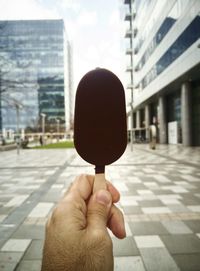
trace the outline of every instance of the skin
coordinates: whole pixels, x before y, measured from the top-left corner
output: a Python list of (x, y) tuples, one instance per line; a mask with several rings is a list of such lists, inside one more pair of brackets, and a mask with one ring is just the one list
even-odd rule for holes
[(92, 194), (94, 182), (94, 176), (88, 175), (82, 175), (77, 177), (67, 192), (54, 210), (46, 225), (46, 235), (43, 252), (42, 271), (113, 271), (113, 258), (112, 241), (107, 231), (107, 227), (112, 231), (115, 236), (121, 239), (126, 236), (123, 215), (119, 209), (113, 204), (119, 201), (120, 195), (116, 188), (112, 184), (107, 181), (107, 190), (101, 189)]

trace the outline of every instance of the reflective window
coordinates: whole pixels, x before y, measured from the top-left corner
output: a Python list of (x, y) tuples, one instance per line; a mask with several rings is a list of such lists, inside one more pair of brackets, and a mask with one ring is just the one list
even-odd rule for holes
[(182, 54), (195, 42), (200, 38), (200, 16), (197, 16), (183, 32), (178, 38), (169, 48), (166, 52), (152, 68), (149, 72), (143, 79), (141, 82), (141, 86), (143, 90), (148, 84), (149, 84), (160, 74), (172, 63)]
[(166, 3), (167, 0), (163, 0), (161, 1), (157, 1), (154, 8), (153, 13), (148, 21), (145, 26), (143, 30), (142, 28), (141, 34), (138, 38), (137, 44), (136, 47), (136, 53), (138, 53), (144, 42), (149, 35), (149, 34), (153, 28), (159, 17), (162, 10), (162, 9)]
[(0, 21), (0, 77), (1, 83), (0, 85), (2, 93), (0, 98), (1, 102), (0, 115), (0, 128), (16, 129), (16, 102), (18, 102), (23, 106), (20, 110), (20, 128), (24, 128), (33, 126), (37, 126), (40, 121), (40, 113), (47, 113), (46, 121), (55, 119), (59, 116), (64, 123), (65, 118), (64, 95), (64, 58), (64, 47), (67, 48), (67, 46), (64, 42), (64, 26), (62, 20), (38, 20), (36, 21)]
[(180, 91), (178, 91), (172, 94), (167, 97), (167, 110), (168, 122), (177, 121), (180, 123), (181, 121), (181, 98)]
[[(178, 10), (178, 2), (176, 1), (172, 8), (170, 12), (161, 25), (159, 29), (146, 50), (137, 66), (137, 70), (141, 70), (142, 68), (148, 60), (153, 53), (157, 47), (161, 42), (165, 36), (166, 35), (177, 20), (179, 17), (180, 13)], [(147, 34), (150, 32), (146, 33)], [(164, 2), (163, 0), (162, 2)]]
[(144, 22), (146, 13), (150, 4), (151, 4), (152, 0), (140, 0), (141, 3), (139, 4), (138, 9), (136, 7), (136, 16), (135, 23), (137, 28), (139, 29), (142, 23)]

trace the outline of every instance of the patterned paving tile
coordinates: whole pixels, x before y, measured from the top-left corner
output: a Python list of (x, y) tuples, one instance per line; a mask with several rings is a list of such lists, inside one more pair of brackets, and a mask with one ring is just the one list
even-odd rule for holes
[(31, 239), (9, 239), (4, 245), (1, 249), (1, 251), (6, 252), (23, 252), (27, 249), (31, 242)]
[(190, 212), (189, 207), (188, 209), (185, 205), (181, 204), (170, 204), (172, 205), (168, 205), (170, 210), (174, 213), (188, 213)]
[(139, 205), (142, 207), (150, 207), (148, 206), (155, 207), (165, 207), (165, 205), (158, 199), (149, 200), (149, 198), (146, 198), (144, 199), (139, 202)]
[(181, 254), (173, 255), (173, 257), (179, 267), (181, 271), (196, 271), (200, 270), (200, 253), (194, 254), (188, 253), (190, 254)]
[(176, 263), (165, 247), (160, 247), (158, 248), (141, 248), (140, 250), (143, 261), (145, 266), (148, 271), (156, 271), (160, 270), (165, 271), (180, 271), (180, 270)]
[(23, 255), (23, 252), (0, 252), (0, 263), (6, 262), (6, 263), (10, 262), (9, 263), (15, 262), (13, 263), (18, 262), (19, 262)]
[(130, 183), (135, 184), (139, 184), (137, 183), (141, 184), (142, 182), (140, 178), (138, 177), (127, 176), (127, 181)]
[(122, 206), (123, 210), (126, 215), (133, 214), (141, 214), (142, 212), (142, 210), (140, 206), (133, 206), (129, 205), (131, 206), (125, 205), (127, 206)]
[(150, 190), (137, 190), (137, 192), (138, 194), (143, 196), (144, 194), (144, 196), (153, 195), (153, 192)]
[(41, 269), (41, 261), (39, 260), (31, 260), (33, 261), (27, 260), (23, 260), (23, 262), (22, 260), (16, 270), (17, 271), (40, 271)]
[(23, 260), (41, 260), (42, 258), (43, 242), (43, 240), (33, 240), (31, 243), (31, 244), (27, 250), (23, 258)]
[(130, 257), (115, 257), (114, 262), (114, 270), (117, 271), (125, 271), (123, 270), (129, 271), (133, 271), (131, 270), (138, 271), (145, 271), (145, 268), (142, 261), (141, 257), (137, 256), (132, 256), (134, 257), (128, 256)]
[(17, 196), (11, 199), (11, 200), (3, 206), (7, 207), (10, 207), (15, 206), (15, 207), (20, 205), (30, 196), (28, 195), (19, 195), (21, 196)]
[(31, 212), (28, 216), (29, 217), (46, 217), (49, 213), (53, 207), (54, 205), (54, 203), (48, 203), (40, 202), (42, 203), (38, 203), (36, 206)]
[(166, 214), (171, 213), (171, 210), (167, 207), (145, 207), (147, 208), (142, 208), (142, 211), (146, 214)]
[(4, 221), (3, 220), (8, 216), (6, 215), (0, 215), (0, 223)]
[(198, 233), (200, 230), (199, 231), (200, 227), (200, 220), (184, 220), (186, 221), (182, 221), (195, 233)]
[(200, 182), (200, 178), (192, 176), (193, 175), (185, 175), (181, 176), (185, 179), (187, 180), (185, 181), (192, 182), (196, 182), (194, 183), (199, 182)]
[(199, 198), (200, 198), (200, 193), (196, 193), (195, 196)]
[(138, 204), (135, 198), (136, 197), (130, 196), (123, 196), (120, 198), (120, 202), (122, 206), (138, 206)]
[[(135, 146), (132, 153), (128, 148), (124, 155), (114, 164), (106, 167), (106, 177), (111, 180), (121, 193), (120, 209), (124, 210), (127, 233), (127, 238), (123, 240), (118, 240), (111, 235), (114, 244), (115, 270), (139, 270), (143, 271), (160, 270), (184, 270), (191, 271), (200, 269), (198, 263), (200, 251), (200, 214), (199, 210), (200, 202), (200, 148), (182, 148), (174, 146), (157, 146), (156, 152), (149, 150), (149, 146), (140, 144)], [(29, 150), (21, 152), (20, 157), (16, 157), (16, 152), (10, 152), (0, 153), (0, 248), (5, 248), (7, 242), (12, 239), (27, 240), (33, 240), (22, 252), (0, 251), (0, 270), (39, 271), (41, 264), (41, 248), (44, 237), (44, 227), (48, 214), (77, 174), (84, 173), (94, 174), (94, 168), (85, 162), (72, 151), (41, 151)], [(5, 258), (15, 254), (25, 255), (22, 259), (13, 257), (13, 261), (3, 262), (5, 266), (1, 267), (1, 257)], [(66, 161), (70, 162), (70, 166), (63, 166)], [(27, 212), (27, 206), (33, 208)], [(57, 178), (52, 178), (54, 173)]]
[(171, 202), (175, 200), (178, 200), (178, 205), (179, 203), (179, 201), (182, 200), (182, 196), (181, 196), (178, 194), (171, 194), (171, 191), (170, 194), (165, 194), (157, 195), (157, 198), (162, 202), (163, 202), (168, 208), (170, 204), (171, 204), (173, 203), (168, 204), (170, 203), (164, 203), (164, 202), (168, 201), (166, 202)]
[(9, 262), (3, 262), (1, 263), (0, 264), (0, 271), (14, 271), (17, 265), (17, 262), (11, 262), (13, 263)]
[(23, 239), (23, 238), (27, 239), (31, 238), (32, 239), (44, 239), (44, 235), (45, 231), (44, 225), (27, 225), (21, 224), (23, 225), (20, 225), (14, 233), (13, 232), (12, 238), (17, 239)]
[(160, 248), (165, 247), (164, 243), (162, 241), (159, 236), (155, 235), (148, 235), (146, 236), (135, 236), (134, 238), (136, 242), (138, 248)]
[(157, 173), (154, 177), (158, 182), (163, 184), (167, 183), (171, 183), (171, 180), (165, 176), (161, 175), (157, 175)]
[(177, 194), (182, 193), (188, 193), (189, 191), (183, 187), (179, 186), (175, 185), (177, 186), (174, 185), (172, 186), (166, 186), (162, 188), (165, 190), (170, 190), (175, 193)]
[(148, 188), (153, 190), (156, 189), (160, 187), (156, 182), (145, 182), (145, 186), (149, 187)]
[(175, 234), (173, 235), (165, 236), (161, 236), (161, 238), (167, 248), (171, 254), (181, 254), (192, 253), (196, 253), (200, 252), (200, 239), (196, 236), (192, 234), (175, 235)]
[(200, 212), (200, 205), (196, 205), (192, 206), (187, 206), (187, 208), (194, 212)]
[(113, 243), (113, 253), (115, 257), (124, 256), (135, 256), (139, 255), (139, 252), (137, 248), (134, 240), (133, 237), (126, 237), (126, 238), (122, 240), (117, 240), (119, 239), (115, 238), (112, 239)]
[(174, 198), (170, 198), (166, 199), (168, 198), (163, 199), (165, 198), (162, 199), (160, 200), (164, 203), (162, 204), (168, 205), (172, 205), (170, 204), (175, 205), (181, 204), (179, 200)]
[(137, 236), (138, 235), (145, 235), (168, 234), (168, 232), (165, 227), (160, 223), (162, 222), (154, 221), (144, 221), (140, 222), (129, 222), (130, 228), (132, 232), (132, 234)]
[(181, 221), (162, 221), (163, 226), (166, 228), (169, 233), (174, 234), (191, 234), (192, 232), (192, 230), (188, 227), (187, 227), (185, 223)]

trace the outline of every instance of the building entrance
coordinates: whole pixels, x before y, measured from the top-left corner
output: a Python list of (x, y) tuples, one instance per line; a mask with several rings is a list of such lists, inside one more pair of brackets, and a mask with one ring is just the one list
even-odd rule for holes
[(192, 133), (193, 145), (196, 146), (200, 146), (200, 83), (199, 85), (194, 87), (192, 91)]

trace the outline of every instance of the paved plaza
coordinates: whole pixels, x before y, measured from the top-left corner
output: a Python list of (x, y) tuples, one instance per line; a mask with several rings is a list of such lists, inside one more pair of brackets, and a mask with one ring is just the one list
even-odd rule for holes
[[(127, 236), (124, 240), (119, 240), (111, 234), (115, 259), (115, 271), (200, 271), (200, 148), (189, 148), (178, 146), (158, 146), (156, 150), (150, 150), (148, 145), (137, 144), (133, 146), (133, 153), (128, 146), (124, 155), (114, 164), (106, 167), (106, 176), (119, 190), (121, 194), (121, 199), (118, 205), (122, 210), (125, 216)], [(41, 261), (44, 236), (44, 227), (47, 217), (61, 196), (78, 173), (93, 173), (93, 167), (84, 162), (76, 153), (74, 149), (58, 150), (22, 150), (18, 156), (15, 150), (0, 153), (0, 271), (39, 271), (41, 267)]]

